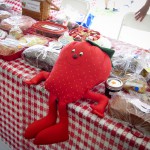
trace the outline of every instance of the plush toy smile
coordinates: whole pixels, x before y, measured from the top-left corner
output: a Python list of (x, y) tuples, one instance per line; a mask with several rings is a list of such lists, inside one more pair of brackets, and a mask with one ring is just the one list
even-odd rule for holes
[[(58, 59), (55, 65), (50, 73), (42, 71), (38, 75), (34, 77), (30, 80), (25, 82), (28, 84), (36, 84), (45, 79), (45, 88), (50, 92), (49, 103), (49, 111), (46, 117), (36, 121), (30, 125), (25, 132), (25, 138), (30, 139), (35, 138), (34, 143), (38, 145), (47, 144), (51, 144), (64, 141), (69, 138), (68, 131), (68, 122), (67, 105), (72, 102), (76, 101), (83, 98), (87, 98), (93, 100), (98, 103), (94, 104), (96, 105), (91, 105), (92, 111), (99, 116), (102, 117), (104, 116), (105, 107), (106, 107), (108, 103), (108, 99), (105, 95), (98, 93), (93, 92), (92, 89), (94, 86), (103, 82), (109, 77), (111, 69), (111, 62), (110, 58), (106, 52), (107, 50), (103, 50), (98, 47), (90, 41), (86, 42), (73, 42), (64, 47), (61, 51)], [(113, 50), (109, 50), (112, 56), (114, 52)], [(57, 117), (59, 117), (59, 121), (57, 124), (56, 121)], [(58, 104), (57, 106), (56, 99), (58, 99)], [(58, 110), (59, 116), (56, 115)]]

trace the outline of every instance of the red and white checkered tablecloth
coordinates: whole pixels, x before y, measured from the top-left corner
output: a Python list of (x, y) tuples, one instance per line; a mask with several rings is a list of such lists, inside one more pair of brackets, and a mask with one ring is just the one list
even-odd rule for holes
[(4, 0), (4, 2), (10, 5), (12, 10), (15, 12), (20, 13), (21, 13), (22, 9), (21, 0)]
[[(29, 123), (33, 122), (34, 120), (39, 119), (46, 115), (49, 108), (48, 105), (48, 98), (49, 94), (43, 87), (43, 83), (37, 85), (27, 86), (23, 81), (30, 78), (39, 72), (40, 70), (30, 65), (20, 58), (13, 61), (7, 62), (0, 59), (0, 124), (0, 136), (1, 140), (5, 142), (13, 150), (57, 150), (61, 149), (66, 150), (150, 150), (150, 140), (148, 137), (138, 138), (131, 133), (129, 128), (125, 125), (110, 117), (106, 114), (103, 120), (96, 115), (91, 113), (90, 103), (91, 105), (92, 101), (88, 100), (80, 100), (75, 103), (70, 103), (68, 107), (69, 119), (69, 140), (61, 143), (43, 146), (37, 146), (32, 143), (32, 140), (28, 140), (24, 139), (23, 134), (25, 130)], [(113, 41), (113, 47), (117, 50), (121, 50), (130, 48), (138, 48), (133, 46)], [(95, 91), (104, 92), (104, 86), (103, 84), (94, 88)]]

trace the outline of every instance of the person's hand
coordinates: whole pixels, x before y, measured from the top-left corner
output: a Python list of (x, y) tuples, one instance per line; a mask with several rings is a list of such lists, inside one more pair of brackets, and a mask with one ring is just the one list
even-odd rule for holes
[(135, 13), (135, 19), (141, 21), (144, 19), (149, 9), (150, 8), (146, 5), (144, 5), (140, 10)]

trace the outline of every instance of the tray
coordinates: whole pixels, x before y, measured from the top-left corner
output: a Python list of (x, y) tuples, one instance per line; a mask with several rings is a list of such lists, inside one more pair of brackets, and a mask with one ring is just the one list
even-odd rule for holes
[(75, 41), (86, 41), (84, 40), (88, 39), (92, 41), (95, 41), (99, 39), (100, 39), (101, 35), (98, 31), (93, 31), (95, 30), (90, 29), (80, 26), (79, 27), (74, 29), (69, 32), (69, 35), (73, 37)]
[(59, 24), (54, 23), (47, 21), (40, 21), (38, 22), (34, 24), (33, 24), (32, 28), (36, 31), (36, 33), (43, 35), (47, 37), (54, 38), (58, 38), (65, 33), (68, 29), (67, 27)]

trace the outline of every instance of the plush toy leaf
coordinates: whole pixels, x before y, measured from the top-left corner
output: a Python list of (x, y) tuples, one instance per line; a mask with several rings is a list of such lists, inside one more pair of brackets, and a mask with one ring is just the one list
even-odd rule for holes
[(107, 54), (111, 59), (112, 57), (115, 52), (114, 50), (107, 48), (99, 46), (99, 45), (92, 41), (87, 39), (86, 41), (90, 43), (91, 45), (99, 47), (100, 49), (106, 53), (107, 53)]

